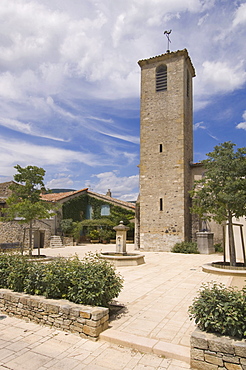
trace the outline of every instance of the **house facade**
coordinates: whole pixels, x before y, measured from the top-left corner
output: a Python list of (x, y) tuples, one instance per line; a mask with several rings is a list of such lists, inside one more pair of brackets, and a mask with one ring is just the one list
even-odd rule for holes
[[(41, 194), (41, 198), (45, 201), (54, 203), (57, 207), (56, 215), (46, 220), (35, 220), (33, 227), (33, 242), (34, 248), (42, 248), (49, 247), (51, 236), (62, 234), (61, 227), (61, 221), (65, 219), (72, 219), (73, 222), (79, 222), (84, 220), (107, 219), (115, 220), (115, 225), (122, 219), (126, 224), (130, 220), (134, 220), (135, 214), (135, 204), (122, 201), (112, 197), (109, 190), (106, 195), (99, 194), (91, 191), (86, 188), (76, 191), (72, 191), (60, 193), (55, 193)], [(27, 248), (29, 241), (29, 225), (21, 223), (16, 220), (5, 222), (0, 222), (0, 243), (21, 243)], [(14, 181), (0, 183), (0, 213), (2, 218), (7, 205), (6, 200), (11, 194), (9, 187)]]

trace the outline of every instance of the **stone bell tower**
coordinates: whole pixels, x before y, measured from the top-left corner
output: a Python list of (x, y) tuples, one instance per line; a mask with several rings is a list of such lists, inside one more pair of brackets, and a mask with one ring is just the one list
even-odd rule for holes
[(140, 203), (139, 238), (141, 248), (148, 250), (168, 251), (176, 242), (190, 239), (191, 233), (191, 219), (189, 210), (190, 204), (189, 191), (192, 185), (191, 172), (191, 163), (193, 159), (193, 104), (192, 79), (196, 74), (186, 49), (179, 51), (171, 52), (145, 60), (140, 60), (138, 63), (141, 68), (141, 102), (140, 135)]

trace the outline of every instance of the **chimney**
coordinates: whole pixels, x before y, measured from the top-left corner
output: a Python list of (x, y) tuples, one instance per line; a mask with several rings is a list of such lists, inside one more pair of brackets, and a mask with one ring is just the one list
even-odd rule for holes
[(106, 196), (112, 197), (111, 190), (109, 188), (106, 194)]

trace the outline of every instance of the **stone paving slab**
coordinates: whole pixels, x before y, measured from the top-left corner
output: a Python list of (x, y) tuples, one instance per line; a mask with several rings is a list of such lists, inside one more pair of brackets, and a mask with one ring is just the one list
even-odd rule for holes
[[(175, 370), (188, 369), (190, 335), (195, 326), (189, 320), (187, 312), (189, 306), (196, 295), (202, 283), (213, 281), (221, 282), (228, 286), (232, 281), (230, 276), (219, 276), (202, 272), (202, 264), (220, 260), (222, 256), (214, 255), (186, 255), (163, 252), (144, 252), (146, 264), (142, 265), (116, 268), (124, 278), (124, 288), (115, 302), (126, 307), (117, 314), (115, 319), (110, 322), (110, 329), (103, 332), (102, 337), (98, 342), (94, 342), (50, 328), (40, 326), (33, 323), (27, 323), (13, 317), (0, 320), (0, 368), (17, 370), (73, 369), (77, 370), (82, 369), (162, 369)], [(48, 256), (63, 256), (67, 257), (76, 254), (81, 258), (89, 251), (96, 252), (114, 250), (114, 245), (84, 245), (42, 250)], [(122, 342), (112, 341), (112, 332), (116, 337), (121, 338)], [(134, 245), (128, 245), (127, 250), (132, 252)], [(128, 338), (128, 343), (124, 343), (123, 338)], [(30, 367), (24, 367), (27, 360)]]
[(139, 336), (139, 335), (130, 334), (126, 334), (122, 332), (113, 329), (109, 329), (100, 335), (100, 338), (108, 341), (111, 343), (115, 343), (124, 346), (136, 349), (143, 352), (156, 354), (160, 356), (179, 360), (185, 362), (189, 364), (190, 360), (190, 348), (188, 347), (182, 346), (153, 339)]
[[(165, 358), (161, 355), (144, 353), (133, 348), (128, 348), (101, 340), (94, 342), (79, 337), (71, 333), (67, 333), (51, 328), (45, 328), (39, 325), (28, 322), (24, 322), (19, 318), (5, 316), (0, 322), (1, 343), (0, 354), (0, 370), (45, 370), (49, 369), (56, 370), (79, 370), (83, 369), (90, 370), (102, 370), (106, 369), (125, 370), (153, 369), (178, 370), (189, 369), (189, 365), (181, 361)], [(13, 333), (11, 338), (7, 334), (9, 329)], [(18, 338), (14, 334), (14, 330), (18, 331)]]

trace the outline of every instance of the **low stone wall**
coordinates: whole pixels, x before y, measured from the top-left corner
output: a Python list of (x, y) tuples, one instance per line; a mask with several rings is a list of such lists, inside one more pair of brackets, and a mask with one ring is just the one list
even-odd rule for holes
[(13, 316), (40, 324), (45, 325), (78, 334), (82, 337), (94, 340), (98, 339), (100, 333), (104, 330), (108, 328), (109, 311), (108, 308), (87, 306), (73, 303), (66, 300), (59, 300), (47, 299), (42, 296), (34, 296), (22, 293), (13, 292), (7, 289), (0, 289), (0, 311), (6, 313), (10, 316)]
[(74, 244), (73, 237), (62, 237), (63, 245), (66, 246), (73, 246)]
[(206, 370), (246, 370), (246, 340), (238, 341), (234, 340), (229, 337), (226, 337), (203, 332), (197, 329), (191, 334), (191, 369)]

